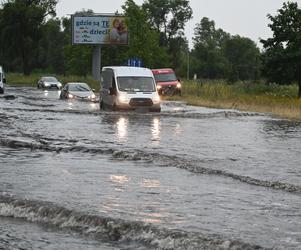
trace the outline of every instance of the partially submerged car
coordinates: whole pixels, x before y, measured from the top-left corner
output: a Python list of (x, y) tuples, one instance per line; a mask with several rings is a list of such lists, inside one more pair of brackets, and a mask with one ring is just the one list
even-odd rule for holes
[(166, 69), (153, 69), (152, 71), (154, 75), (156, 82), (157, 87), (159, 95), (177, 95), (175, 94), (181, 95), (181, 84), (180, 80), (176, 77), (174, 70), (169, 68), (164, 68)]
[(161, 112), (160, 99), (156, 87), (155, 81), (151, 70), (146, 68), (142, 68), (119, 66), (115, 66), (113, 67), (103, 67), (101, 75), (101, 81), (102, 87), (100, 91), (100, 109), (121, 110), (144, 110), (154, 112)]
[(3, 94), (4, 92), (4, 85), (6, 82), (6, 80), (3, 68), (2, 67), (1, 65), (0, 67), (0, 94)]
[(62, 84), (56, 77), (50, 76), (45, 76), (40, 78), (37, 84), (37, 88), (48, 89), (54, 88), (57, 89), (61, 89), (63, 85)]
[(61, 91), (60, 95), (60, 99), (81, 99), (85, 100), (94, 101), (96, 100), (96, 97), (93, 91), (87, 83), (75, 82), (70, 82), (65, 85)]

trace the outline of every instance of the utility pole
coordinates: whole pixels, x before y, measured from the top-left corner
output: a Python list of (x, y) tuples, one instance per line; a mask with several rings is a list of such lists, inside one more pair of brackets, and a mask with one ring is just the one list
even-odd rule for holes
[(187, 60), (187, 80), (189, 80), (190, 70), (190, 52), (188, 49)]
[(101, 63), (101, 45), (95, 45), (93, 48), (92, 68), (92, 75), (94, 80), (100, 81)]

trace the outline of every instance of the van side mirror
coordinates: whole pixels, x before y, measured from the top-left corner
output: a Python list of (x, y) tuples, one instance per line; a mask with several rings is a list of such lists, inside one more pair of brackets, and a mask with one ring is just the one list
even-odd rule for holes
[(111, 87), (109, 89), (109, 95), (116, 95), (117, 94), (116, 89), (115, 89)]

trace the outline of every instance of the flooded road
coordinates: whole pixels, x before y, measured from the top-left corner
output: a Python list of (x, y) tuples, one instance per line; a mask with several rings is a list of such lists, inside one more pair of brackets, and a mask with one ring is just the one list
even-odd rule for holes
[(129, 249), (262, 249), (266, 248), (285, 249), (301, 249), (301, 123), (273, 118), (260, 114), (192, 107), (179, 102), (163, 102), (161, 113), (151, 113), (101, 112), (97, 103), (59, 100), (59, 93), (55, 91), (43, 91), (32, 88), (8, 88), (6, 92), (17, 98), (0, 98), (0, 249)]

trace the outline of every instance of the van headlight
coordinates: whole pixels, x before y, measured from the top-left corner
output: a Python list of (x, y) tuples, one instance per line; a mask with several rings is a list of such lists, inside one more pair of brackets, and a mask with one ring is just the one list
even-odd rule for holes
[(68, 94), (68, 98), (72, 99), (73, 98), (75, 97), (71, 94)]
[(160, 97), (161, 96), (158, 95), (154, 96), (152, 100), (153, 100), (153, 103), (160, 103), (161, 99), (160, 101)]
[(120, 94), (118, 97), (118, 101), (121, 103), (129, 103), (129, 101), (128, 96), (124, 94)]

